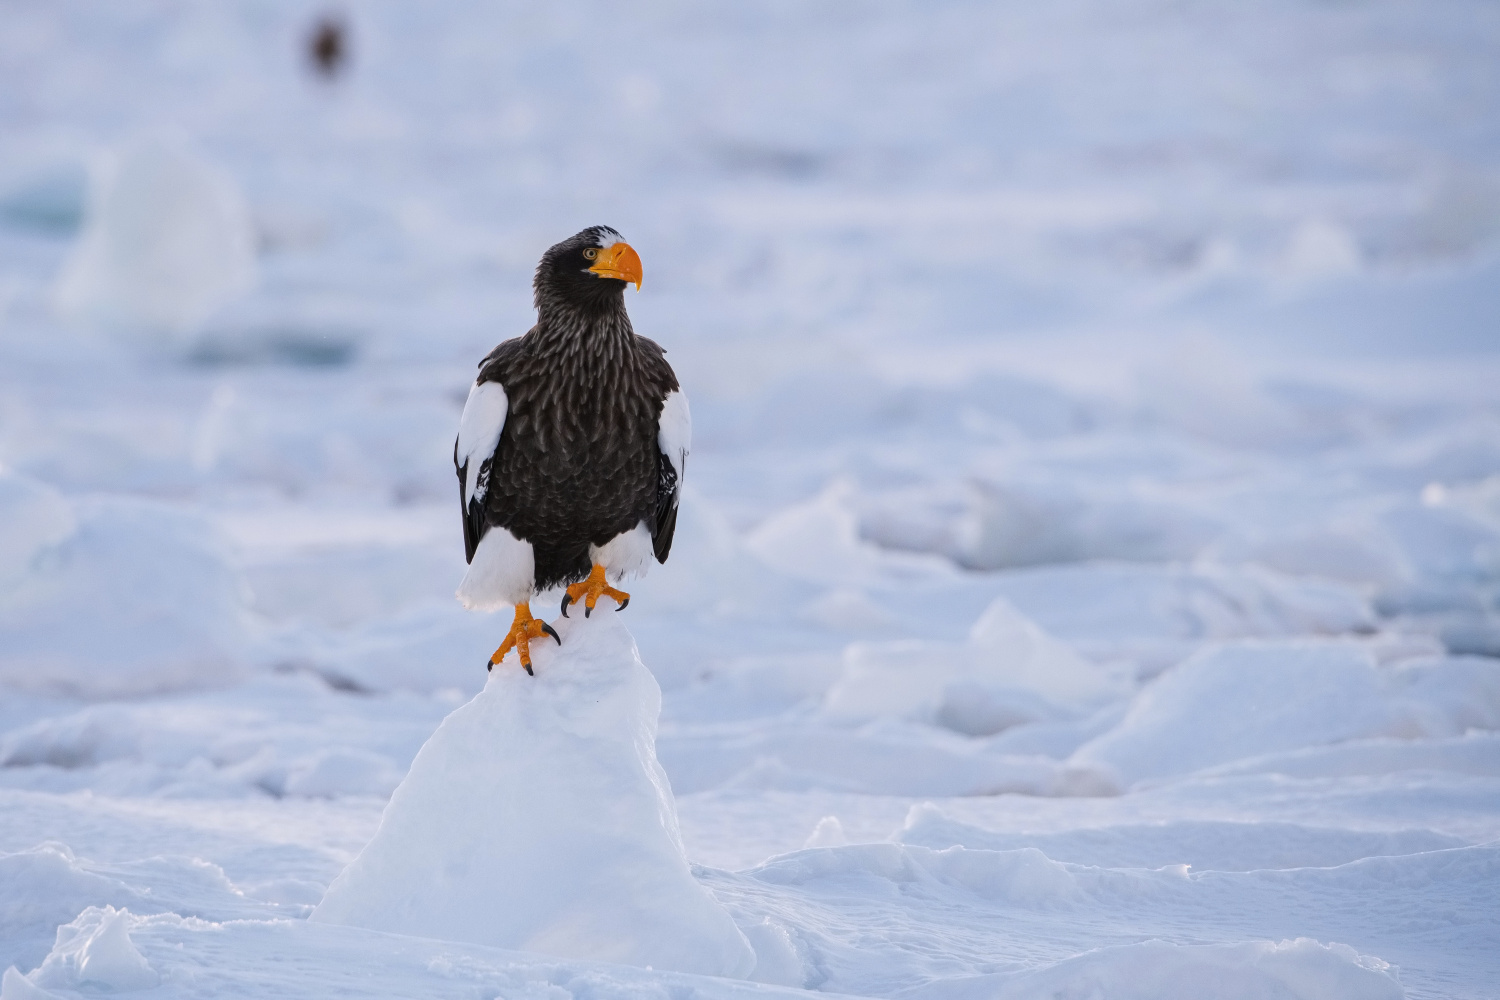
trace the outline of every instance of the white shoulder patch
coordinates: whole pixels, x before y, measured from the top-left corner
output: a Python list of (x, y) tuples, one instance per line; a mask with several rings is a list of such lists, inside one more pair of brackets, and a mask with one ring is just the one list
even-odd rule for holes
[(691, 447), (691, 416), (687, 396), (680, 390), (674, 390), (666, 396), (659, 418), (658, 444), (662, 453), (666, 455), (671, 463), (680, 483), (684, 478), (685, 461)]
[(478, 480), (481, 465), (492, 456), (499, 442), (508, 413), (508, 399), (503, 387), (498, 381), (476, 382), (469, 393), (461, 418), (454, 462), (461, 468), (468, 463), (464, 486), (464, 500), (466, 507), (477, 493), (483, 497), (484, 487)]

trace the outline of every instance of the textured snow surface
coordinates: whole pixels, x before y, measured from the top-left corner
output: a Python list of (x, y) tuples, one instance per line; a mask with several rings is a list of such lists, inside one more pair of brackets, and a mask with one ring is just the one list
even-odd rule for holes
[[(335, 80), (308, 71), (303, 43), (322, 7), (306, 3), (7, 0), (0, 32), (0, 873), (0, 997), (767, 997), (817, 992), (892, 998), (1490, 998), (1500, 977), (1500, 104), (1500, 21), (1490, 0), (953, 2), (512, 5), (368, 1), (344, 9), (351, 59)], [(465, 572), (451, 455), (477, 360), (533, 322), (530, 277), (545, 246), (596, 223), (628, 233), (652, 279), (626, 299), (637, 330), (662, 344), (692, 401), (693, 442), (671, 561), (632, 583), (627, 611), (555, 621), (572, 647), (537, 646), (538, 676), (484, 670), (510, 615), (468, 613), (451, 598)]]

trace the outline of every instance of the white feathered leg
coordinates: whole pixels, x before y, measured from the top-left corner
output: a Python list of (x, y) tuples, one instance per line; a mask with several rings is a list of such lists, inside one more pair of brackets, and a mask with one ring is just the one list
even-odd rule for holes
[(469, 610), (492, 611), (507, 605), (528, 603), (534, 588), (534, 552), (531, 544), (517, 538), (505, 528), (492, 525), (480, 540), (466, 574), (457, 591), (457, 597)]
[(609, 580), (618, 583), (629, 577), (644, 576), (654, 558), (653, 540), (646, 522), (642, 521), (632, 530), (617, 535), (603, 546), (590, 546), (590, 559), (595, 566), (602, 565)]
[(582, 598), (585, 608), (585, 617), (590, 616), (600, 596), (608, 596), (620, 606), (616, 610), (623, 610), (630, 600), (630, 595), (609, 585), (610, 580), (620, 583), (625, 577), (642, 575), (646, 572), (654, 555), (652, 540), (648, 527), (644, 521), (635, 528), (617, 535), (603, 546), (590, 546), (590, 557), (593, 564), (589, 577), (582, 582), (568, 586), (562, 601), (562, 614), (567, 617), (569, 605)]
[(521, 664), (528, 674), (532, 673), (529, 644), (532, 639), (548, 636), (560, 644), (560, 637), (547, 623), (531, 616), (528, 603), (534, 588), (534, 550), (530, 543), (518, 539), (503, 527), (491, 526), (477, 546), (468, 571), (457, 592), (459, 599), (468, 609), (490, 611), (508, 605), (514, 605), (515, 617), (506, 637), (488, 661), (489, 670), (501, 662), (512, 648), (516, 649)]

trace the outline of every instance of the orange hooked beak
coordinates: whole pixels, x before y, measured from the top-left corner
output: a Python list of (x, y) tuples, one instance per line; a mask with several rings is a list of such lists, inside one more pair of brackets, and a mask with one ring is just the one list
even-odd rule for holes
[(600, 276), (622, 280), (635, 284), (639, 292), (642, 284), (642, 264), (637, 252), (627, 243), (620, 241), (610, 247), (600, 249), (595, 264), (587, 270)]

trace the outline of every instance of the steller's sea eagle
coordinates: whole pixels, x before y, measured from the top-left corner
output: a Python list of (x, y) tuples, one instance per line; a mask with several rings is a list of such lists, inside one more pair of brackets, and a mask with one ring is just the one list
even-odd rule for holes
[(538, 321), (526, 335), (501, 343), (483, 359), (462, 413), (454, 457), (459, 482), (468, 570), (456, 594), (467, 608), (486, 611), (513, 604), (515, 621), (488, 663), (491, 669), (515, 646), (522, 666), (531, 674), (529, 640), (557, 632), (529, 612), (533, 594), (566, 584), (561, 613), (581, 598), (588, 617), (602, 594), (624, 608), (630, 596), (609, 584), (646, 571), (652, 558), (665, 563), (671, 546), (691, 433), (689, 406), (661, 346), (634, 333), (623, 302), (625, 285), (643, 281), (639, 255), (613, 228), (594, 226), (548, 249), (540, 260), (533, 284)]

